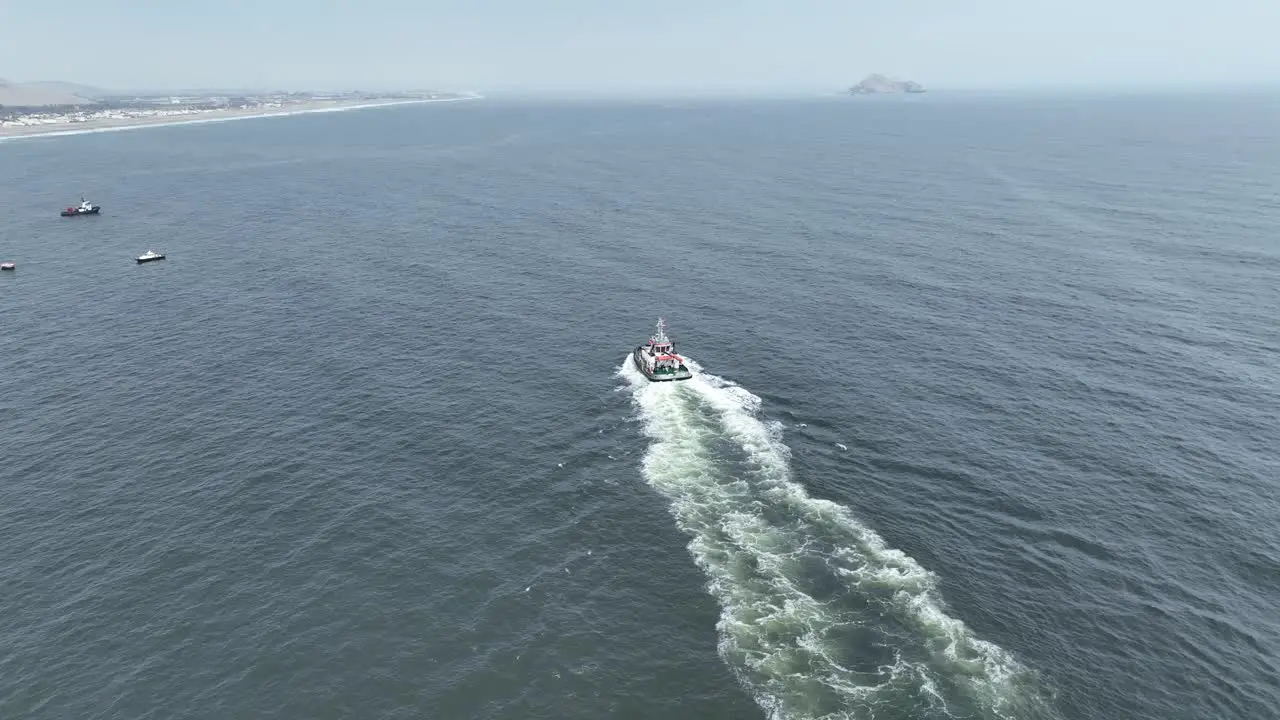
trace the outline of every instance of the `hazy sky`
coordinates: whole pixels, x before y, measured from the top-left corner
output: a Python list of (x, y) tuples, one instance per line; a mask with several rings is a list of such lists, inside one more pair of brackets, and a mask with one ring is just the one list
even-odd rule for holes
[(0, 77), (16, 80), (67, 80), (118, 89), (209, 86), (318, 88), (410, 86), (450, 89), (607, 90), (713, 89), (822, 91), (846, 87), (872, 71), (918, 80), (931, 88), (1196, 85), (1223, 82), (1280, 85), (1280, 0), (876, 0), (788, 0), (293, 0), (0, 0)]

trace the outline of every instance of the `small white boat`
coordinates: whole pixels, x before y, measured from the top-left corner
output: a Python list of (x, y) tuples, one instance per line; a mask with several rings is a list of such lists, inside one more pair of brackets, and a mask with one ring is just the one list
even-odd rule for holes
[(136, 258), (136, 262), (139, 264), (164, 259), (165, 255), (150, 250)]
[(5, 262), (0, 264), (0, 271), (12, 271), (16, 269), (16, 264), (13, 262)]
[(656, 331), (647, 344), (637, 347), (633, 353), (633, 359), (637, 369), (651, 381), (656, 382), (686, 380), (691, 378), (692, 374), (681, 357), (675, 351), (674, 341), (668, 338), (665, 332), (665, 322), (659, 317)]

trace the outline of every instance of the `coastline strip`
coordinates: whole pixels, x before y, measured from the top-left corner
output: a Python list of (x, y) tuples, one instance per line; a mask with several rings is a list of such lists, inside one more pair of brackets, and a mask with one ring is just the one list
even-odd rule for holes
[(403, 105), (451, 102), (484, 99), (479, 95), (472, 94), (464, 96), (444, 98), (429, 98), (348, 103), (318, 102), (300, 103), (294, 108), (272, 108), (268, 110), (213, 110), (201, 113), (197, 117), (177, 116), (98, 121), (77, 123), (78, 127), (69, 128), (65, 125), (0, 129), (0, 143), (31, 138), (46, 138), (134, 130), (145, 128), (224, 122), (240, 120), (331, 112), (338, 112)]

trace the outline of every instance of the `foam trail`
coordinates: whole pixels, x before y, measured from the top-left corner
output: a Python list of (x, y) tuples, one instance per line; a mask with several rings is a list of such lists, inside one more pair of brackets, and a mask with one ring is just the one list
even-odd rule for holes
[(684, 382), (650, 383), (633, 368), (628, 357), (618, 372), (627, 382), (651, 442), (642, 464), (645, 480), (670, 500), (678, 526), (691, 536), (690, 552), (709, 578), (709, 589), (721, 605), (720, 654), (773, 720), (880, 718), (1055, 718), (1035, 677), (1004, 650), (973, 635), (962, 622), (946, 613), (933, 576), (907, 555), (892, 548), (838, 504), (810, 497), (790, 476), (789, 450), (781, 439), (781, 425), (758, 418), (760, 399), (733, 383), (709, 374), (689, 360), (696, 377)]

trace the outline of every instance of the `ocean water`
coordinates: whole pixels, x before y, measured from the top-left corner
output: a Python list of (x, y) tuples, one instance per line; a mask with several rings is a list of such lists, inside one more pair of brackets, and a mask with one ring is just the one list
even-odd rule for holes
[[(607, 718), (829, 720), (849, 718), (1265, 718), (1280, 708), (1280, 329), (1280, 99), (1261, 97), (969, 97), (940, 94), (906, 98), (572, 103), (481, 101), (0, 142), (0, 259), (19, 263), (0, 286), (0, 718)], [(662, 315), (698, 373), (687, 383), (647, 384), (626, 362)], [(104, 206), (100, 218), (58, 218), (82, 193)], [(169, 259), (138, 267), (131, 258), (150, 248)]]

